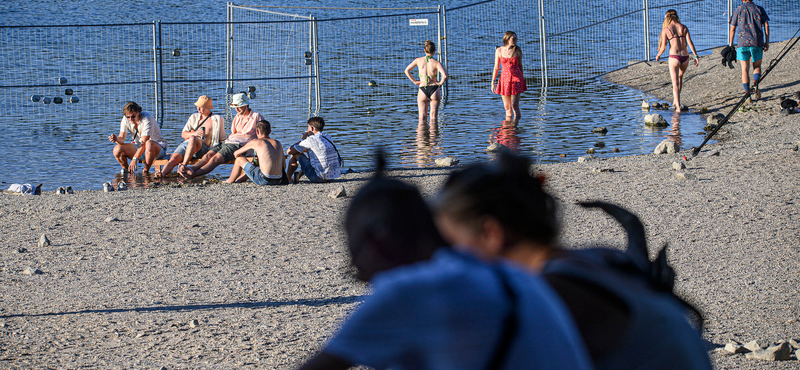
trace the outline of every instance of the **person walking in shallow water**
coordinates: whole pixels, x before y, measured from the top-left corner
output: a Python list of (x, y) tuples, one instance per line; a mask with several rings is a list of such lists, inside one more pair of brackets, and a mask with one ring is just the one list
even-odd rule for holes
[[(495, 52), (495, 59), (492, 77), (491, 87), (492, 91), (501, 96), (504, 106), (507, 120), (519, 121), (520, 116), (519, 99), (521, 93), (527, 90), (526, 82), (523, 75), (522, 54), (521, 50), (517, 45), (517, 34), (511, 31), (507, 31), (504, 35), (503, 40), (503, 46), (497, 48)], [(502, 65), (502, 71), (495, 90), (495, 83), (501, 65)]]
[[(433, 58), (436, 48), (435, 44), (429, 40), (426, 40), (424, 48), (426, 56), (417, 58), (406, 67), (404, 73), (414, 84), (419, 86), (417, 98), (419, 113), (419, 124), (424, 124), (426, 119), (428, 108), (430, 105), (430, 121), (432, 126), (436, 124), (441, 97), (441, 91), (440, 87), (448, 77), (446, 71), (441, 63)], [(415, 80), (410, 71), (415, 67), (418, 69), (419, 81)], [(439, 74), (443, 75), (441, 81), (437, 80)]]
[(682, 112), (681, 106), (680, 95), (682, 88), (683, 77), (689, 63), (689, 47), (695, 56), (694, 61), (695, 66), (699, 66), (696, 50), (687, 27), (681, 24), (677, 13), (674, 9), (670, 9), (665, 13), (665, 18), (659, 40), (659, 47), (656, 61), (660, 61), (660, 57), (665, 50), (669, 42), (669, 59), (668, 63), (673, 87), (673, 106), (677, 112)]

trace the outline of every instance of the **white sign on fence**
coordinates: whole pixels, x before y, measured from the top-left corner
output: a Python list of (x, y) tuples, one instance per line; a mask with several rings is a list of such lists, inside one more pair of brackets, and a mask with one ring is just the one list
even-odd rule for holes
[(429, 24), (427, 18), (423, 19), (409, 19), (409, 26), (426, 26)]

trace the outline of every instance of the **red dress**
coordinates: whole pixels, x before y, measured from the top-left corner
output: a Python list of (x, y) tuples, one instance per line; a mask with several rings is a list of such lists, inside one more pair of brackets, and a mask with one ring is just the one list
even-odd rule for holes
[(520, 65), (519, 57), (509, 57), (511, 58), (498, 57), (501, 64), (501, 73), (496, 92), (497, 94), (505, 96), (516, 95), (521, 93), (527, 90), (525, 80)]

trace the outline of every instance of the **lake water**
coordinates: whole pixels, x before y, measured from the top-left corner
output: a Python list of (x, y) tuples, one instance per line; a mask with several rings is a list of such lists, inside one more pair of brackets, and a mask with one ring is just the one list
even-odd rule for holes
[[(452, 56), (449, 68), (453, 78), (436, 127), (417, 124), (416, 89), (403, 77), (393, 77), (379, 88), (388, 100), (358, 97), (365, 84), (353, 89), (353, 97), (339, 98), (341, 91), (330, 95), (319, 114), (324, 117), (348, 168), (358, 171), (371, 169), (371, 150), (376, 144), (385, 146), (392, 167), (430, 167), (439, 156), (454, 156), (467, 163), (488, 158), (485, 148), (492, 142), (499, 142), (544, 162), (573, 161), (593, 147), (601, 157), (649, 153), (662, 140), (669, 137), (687, 148), (700, 144), (705, 120), (697, 114), (659, 111), (670, 124), (667, 129), (651, 130), (644, 127), (641, 100), (655, 100), (641, 92), (607, 83), (598, 78), (588, 80), (570, 77), (609, 69), (602, 61), (586, 64), (585, 56), (563, 47), (568, 43), (554, 39), (550, 48), (564, 60), (551, 73), (551, 82), (546, 89), (541, 85), (537, 37), (522, 44), (529, 62), (525, 67), (530, 89), (521, 98), (522, 118), (517, 126), (505, 125), (501, 99), (489, 92), (492, 47), (476, 46), (484, 56), (476, 60), (459, 60), (458, 50), (470, 48), (457, 42), (459, 33), (468, 32), (473, 44), (490, 37), (487, 45), (500, 45), (504, 29), (536, 29), (536, 17), (524, 12), (507, 17), (493, 15), (509, 23), (494, 22), (493, 27), (465, 28), (472, 20), (487, 17), (477, 6), (474, 11), (448, 13)], [(119, 166), (111, 156), (112, 146), (105, 137), (118, 131), (121, 107), (115, 107), (120, 113), (86, 108), (82, 115), (61, 113), (65, 108), (50, 104), (44, 120), (28, 114), (29, 107), (5, 106), (0, 102), (0, 140), (9, 144), (0, 154), (0, 187), (6, 188), (13, 183), (44, 183), (43, 189), (49, 191), (67, 184), (78, 190), (102, 188), (102, 182), (119, 180)], [(22, 1), (0, 2), (0, 25), (26, 25), (139, 23), (157, 20), (178, 22), (225, 21), (225, 3), (211, 0), (143, 2), (137, 1), (108, 1), (105, 5), (57, 0), (33, 5)], [(259, 103), (252, 106), (275, 125), (273, 136), (287, 145), (297, 141), (304, 128), (304, 117), (285, 113), (265, 105), (275, 91), (261, 89)], [(193, 109), (189, 97), (201, 94), (191, 91), (184, 99), (167, 103), (184, 107), (166, 117), (162, 131), (169, 142), (171, 152), (180, 142), (180, 130)], [(306, 6), (396, 6), (395, 2), (358, 0), (300, 3)], [(340, 84), (335, 73), (329, 73), (323, 83), (323, 103), (326, 96), (326, 88), (347, 91), (350, 79)], [(372, 30), (376, 44), (393, 42), (391, 32)], [(0, 96), (21, 95), (30, 96), (26, 89), (0, 89)], [(210, 177), (227, 178), (231, 166), (220, 166)], [(635, 37), (641, 31), (628, 30), (616, 36), (622, 39)], [(148, 185), (148, 179), (138, 176), (131, 179), (135, 186)], [(605, 135), (591, 133), (592, 128), (604, 126), (609, 130)], [(398, 66), (407, 64), (411, 59), (404, 54), (397, 57)], [(0, 86), (13, 85), (7, 75), (0, 78)], [(469, 2), (451, 2), (446, 2), (449, 9)], [(515, 4), (507, 1), (500, 4), (512, 10)], [(36, 66), (14, 65), (18, 68), (35, 70)], [(395, 84), (404, 84), (401, 90), (391, 90)], [(109, 45), (112, 53), (123, 46)], [(421, 2), (435, 7), (440, 2)], [(370, 78), (355, 79), (360, 85)]]

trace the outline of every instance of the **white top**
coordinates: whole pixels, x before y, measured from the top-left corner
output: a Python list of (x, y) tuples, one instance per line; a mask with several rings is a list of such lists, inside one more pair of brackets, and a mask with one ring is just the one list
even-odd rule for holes
[(312, 166), (321, 178), (327, 180), (331, 180), (340, 177), (341, 173), (339, 161), (336, 150), (333, 145), (330, 136), (326, 133), (319, 133), (309, 136), (294, 146), (300, 152), (304, 152), (308, 151), (308, 155)]
[[(224, 129), (224, 118), (220, 115), (214, 114), (208, 118), (213, 123), (212, 130), (212, 134), (211, 145), (214, 145), (224, 140), (226, 136)], [(200, 123), (200, 113), (193, 113), (189, 118), (183, 130), (185, 132), (197, 130)]]
[(141, 138), (143, 136), (149, 136), (150, 140), (156, 141), (161, 147), (166, 148), (167, 144), (161, 133), (160, 128), (152, 114), (148, 112), (142, 111), (139, 115), (139, 119), (138, 130), (128, 118), (124, 116), (121, 121), (120, 127), (120, 131), (128, 131), (132, 137), (132, 141), (138, 145), (142, 145)]

